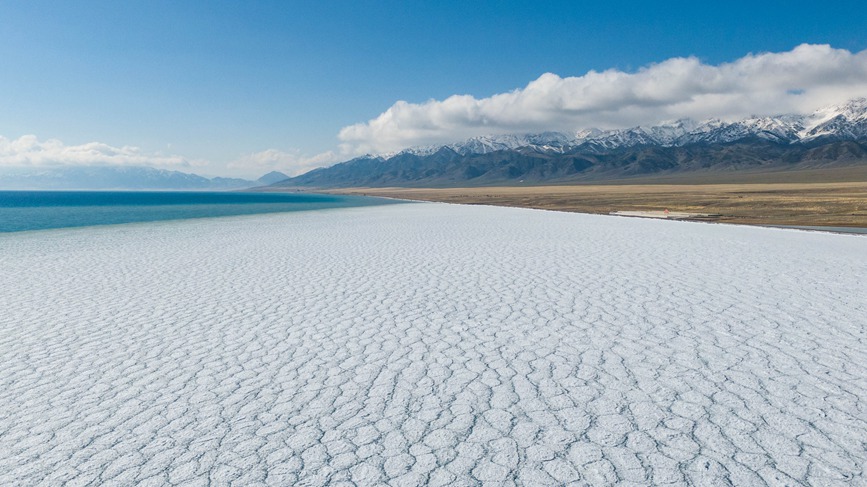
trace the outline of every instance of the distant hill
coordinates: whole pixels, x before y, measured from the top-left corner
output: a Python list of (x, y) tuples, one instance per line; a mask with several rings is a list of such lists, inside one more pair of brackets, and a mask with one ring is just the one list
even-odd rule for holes
[(824, 108), (808, 115), (782, 115), (774, 117), (753, 117), (736, 122), (680, 120), (656, 126), (607, 131), (592, 129), (569, 134), (554, 132), (532, 134), (477, 137), (455, 144), (411, 148), (394, 154), (364, 156), (326, 168), (322, 168), (273, 184), (279, 187), (304, 187), (465, 186), (503, 184), (580, 182), (687, 173), (725, 173), (763, 170), (776, 171), (822, 169), (867, 164), (867, 99), (859, 98), (842, 105)]
[(254, 181), (232, 178), (208, 178), (193, 174), (147, 167), (99, 166), (54, 166), (46, 167), (0, 168), (0, 189), (37, 190), (70, 190), (74, 189), (107, 190), (220, 190), (248, 188), (262, 184)]
[(269, 185), (280, 182), (286, 180), (290, 178), (289, 176), (281, 172), (277, 171), (272, 171), (258, 178), (257, 182), (262, 184)]

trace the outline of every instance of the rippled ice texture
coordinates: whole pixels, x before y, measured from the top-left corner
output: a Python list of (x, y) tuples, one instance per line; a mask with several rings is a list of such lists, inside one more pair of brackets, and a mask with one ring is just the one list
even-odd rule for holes
[(303, 213), (11, 234), (0, 238), (0, 485), (133, 485), (324, 485), (473, 485), (645, 484), (744, 485), (864, 485), (867, 453), (867, 238), (786, 230), (642, 220), (500, 208), (421, 204)]

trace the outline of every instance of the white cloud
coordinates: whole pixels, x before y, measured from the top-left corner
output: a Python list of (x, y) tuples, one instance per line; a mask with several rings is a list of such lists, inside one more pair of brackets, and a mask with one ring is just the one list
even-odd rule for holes
[(338, 161), (339, 157), (332, 151), (325, 152), (312, 156), (307, 156), (298, 151), (287, 152), (274, 149), (270, 149), (245, 155), (227, 165), (229, 169), (240, 169), (250, 172), (262, 174), (272, 171), (280, 171), (290, 176), (297, 175)]
[[(213, 166), (207, 161), (199, 159), (192, 159), (177, 155), (167, 155), (159, 152), (147, 153), (136, 147), (128, 146), (116, 147), (100, 142), (92, 142), (79, 145), (67, 145), (56, 139), (40, 140), (34, 135), (24, 135), (14, 140), (0, 136), (0, 167), (86, 166), (105, 165), (169, 167), (176, 169), (204, 166)], [(291, 176), (299, 174), (315, 168), (338, 162), (341, 157), (330, 150), (313, 156), (306, 156), (299, 151), (287, 152), (270, 149), (264, 151), (245, 155), (227, 164), (225, 168), (246, 176), (259, 176), (273, 170), (279, 170)]]
[(348, 155), (392, 151), (415, 145), (456, 141), (479, 135), (552, 130), (570, 131), (593, 127), (606, 129), (627, 127), (687, 117), (698, 119), (714, 118), (735, 119), (757, 114), (806, 113), (824, 105), (843, 102), (854, 97), (867, 95), (867, 50), (855, 53), (825, 45), (803, 44), (788, 52), (749, 54), (733, 62), (716, 65), (705, 64), (695, 57), (674, 58), (630, 72), (613, 69), (601, 72), (591, 71), (582, 76), (564, 78), (552, 73), (545, 73), (522, 89), (478, 99), (468, 95), (455, 95), (443, 100), (432, 100), (422, 103), (397, 102), (377, 117), (367, 122), (344, 127), (340, 132), (341, 152)]
[(41, 141), (34, 135), (25, 135), (15, 139), (10, 139), (0, 136), (0, 167), (37, 166), (78, 165), (172, 166), (177, 167), (186, 167), (204, 165), (203, 161), (191, 160), (175, 155), (166, 155), (159, 153), (143, 153), (140, 148), (129, 146), (115, 147), (99, 142), (92, 142), (79, 145), (67, 145), (56, 139)]

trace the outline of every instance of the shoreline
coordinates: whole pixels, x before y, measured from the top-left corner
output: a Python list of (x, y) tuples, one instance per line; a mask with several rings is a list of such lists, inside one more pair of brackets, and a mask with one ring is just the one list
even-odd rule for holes
[(461, 204), (530, 208), (588, 214), (639, 213), (655, 214), (670, 210), (672, 214), (700, 215), (677, 218), (682, 221), (696, 221), (756, 226), (782, 227), (850, 233), (864, 233), (860, 231), (847, 232), (846, 228), (867, 229), (867, 182), (847, 182), (711, 184), (620, 184), (476, 187), (450, 188), (413, 188), (399, 187), (377, 188), (362, 187), (344, 188), (285, 188), (290, 191), (381, 197), (412, 201), (424, 201)]

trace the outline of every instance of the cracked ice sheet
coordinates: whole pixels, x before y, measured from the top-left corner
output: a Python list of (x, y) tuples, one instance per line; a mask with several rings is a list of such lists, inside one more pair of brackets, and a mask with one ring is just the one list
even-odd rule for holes
[(489, 207), (418, 204), (0, 235), (0, 485), (293, 485), (421, 485), (693, 484), (698, 485), (864, 485), (867, 456), (867, 238), (786, 230), (644, 220)]

